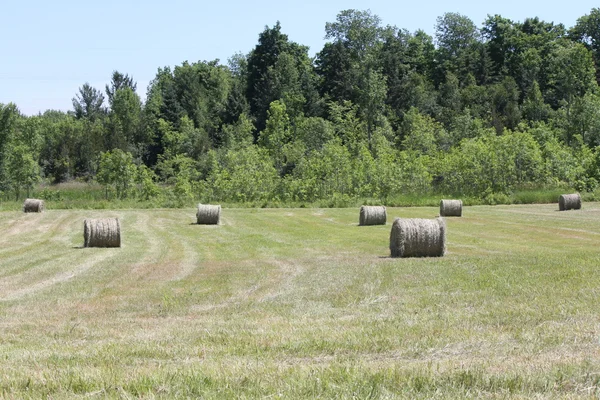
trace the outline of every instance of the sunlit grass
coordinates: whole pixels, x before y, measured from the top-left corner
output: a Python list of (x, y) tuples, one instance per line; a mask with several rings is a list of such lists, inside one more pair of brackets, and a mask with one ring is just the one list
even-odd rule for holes
[[(42, 214), (0, 212), (0, 397), (17, 398), (137, 397), (154, 398), (193, 397), (216, 398), (398, 398), (555, 397), (582, 398), (599, 396), (600, 364), (600, 251), (600, 203), (585, 203), (581, 211), (558, 212), (557, 204), (465, 207), (462, 218), (448, 218), (448, 255), (439, 259), (390, 259), (388, 251), (390, 224), (394, 216), (432, 218), (438, 214), (438, 207), (388, 208), (388, 226), (358, 227), (358, 209), (223, 209), (221, 226), (197, 226), (193, 208), (179, 209), (67, 211), (50, 210)], [(83, 218), (103, 216), (121, 218), (123, 247), (119, 249), (83, 249)]]

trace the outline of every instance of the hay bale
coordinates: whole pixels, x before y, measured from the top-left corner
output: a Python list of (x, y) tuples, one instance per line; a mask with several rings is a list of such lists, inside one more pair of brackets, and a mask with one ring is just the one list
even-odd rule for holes
[(84, 247), (121, 247), (121, 241), (120, 224), (118, 218), (101, 218), (97, 219), (84, 219)]
[(25, 213), (34, 212), (43, 212), (45, 207), (44, 201), (43, 200), (35, 199), (26, 199), (24, 202), (23, 206), (23, 210)]
[(221, 212), (221, 205), (212, 205), (198, 204), (197, 211), (197, 224), (219, 224), (220, 220)]
[(559, 210), (564, 211), (574, 209), (581, 209), (581, 203), (582, 205), (581, 197), (579, 193), (573, 194), (564, 194), (559, 197)]
[(440, 216), (444, 217), (453, 216), (462, 217), (462, 200), (440, 200)]
[(390, 239), (390, 248), (392, 257), (440, 257), (445, 254), (446, 246), (446, 226), (443, 218), (429, 219), (423, 219), (415, 218), (411, 219), (397, 218), (393, 221)]
[(385, 206), (361, 206), (360, 210), (359, 225), (363, 226), (368, 225), (385, 225), (387, 217), (386, 208)]

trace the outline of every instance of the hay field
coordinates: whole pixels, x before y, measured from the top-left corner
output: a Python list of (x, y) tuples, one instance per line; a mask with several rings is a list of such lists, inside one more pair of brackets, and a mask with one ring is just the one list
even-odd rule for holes
[[(358, 209), (223, 209), (220, 226), (195, 225), (195, 210), (47, 211), (41, 214), (0, 211), (0, 398), (308, 398), (591, 398), (600, 396), (600, 203), (586, 203), (580, 211), (558, 212), (558, 205), (496, 206), (464, 207), (462, 218), (447, 218), (447, 256), (429, 259), (390, 259), (389, 236), (393, 217), (434, 218), (439, 208), (388, 208), (388, 225), (358, 227)], [(83, 248), (83, 219), (118, 216), (121, 223), (123, 248)]]

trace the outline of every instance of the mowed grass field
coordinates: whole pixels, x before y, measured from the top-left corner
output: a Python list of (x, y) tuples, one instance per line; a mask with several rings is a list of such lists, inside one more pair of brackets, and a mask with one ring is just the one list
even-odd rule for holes
[[(434, 218), (438, 208), (388, 208), (387, 226), (358, 227), (359, 209), (223, 209), (220, 227), (195, 225), (195, 210), (49, 211), (39, 214), (0, 212), (0, 398), (305, 398), (592, 398), (600, 396), (600, 203), (585, 203), (581, 211), (558, 212), (558, 204), (515, 206), (464, 206), (462, 218), (447, 218), (447, 254), (444, 258), (392, 259), (388, 248), (392, 217)], [(123, 247), (115, 249), (83, 248), (83, 219), (98, 217), (120, 217)]]

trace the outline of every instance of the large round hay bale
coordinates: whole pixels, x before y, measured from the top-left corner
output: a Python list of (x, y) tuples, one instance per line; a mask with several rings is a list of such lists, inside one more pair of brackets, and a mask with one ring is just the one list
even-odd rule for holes
[(462, 217), (462, 200), (440, 200), (440, 216), (445, 217), (453, 216)]
[(363, 226), (368, 225), (385, 225), (387, 219), (386, 206), (361, 206), (360, 210), (359, 225)]
[(197, 211), (197, 224), (219, 224), (221, 215), (221, 205), (214, 205), (198, 204)]
[(440, 257), (444, 255), (446, 250), (446, 226), (443, 218), (427, 219), (411, 218), (413, 219), (397, 218), (393, 221), (390, 239), (390, 248), (392, 257)]
[(581, 209), (581, 203), (582, 205), (581, 197), (579, 193), (573, 194), (564, 194), (559, 197), (559, 210), (564, 211), (574, 209)]
[(84, 247), (121, 247), (121, 239), (120, 224), (118, 218), (100, 218), (96, 219), (84, 219)]
[(35, 199), (26, 199), (24, 202), (23, 206), (23, 210), (25, 213), (34, 212), (43, 212), (45, 207), (44, 201), (43, 200)]

